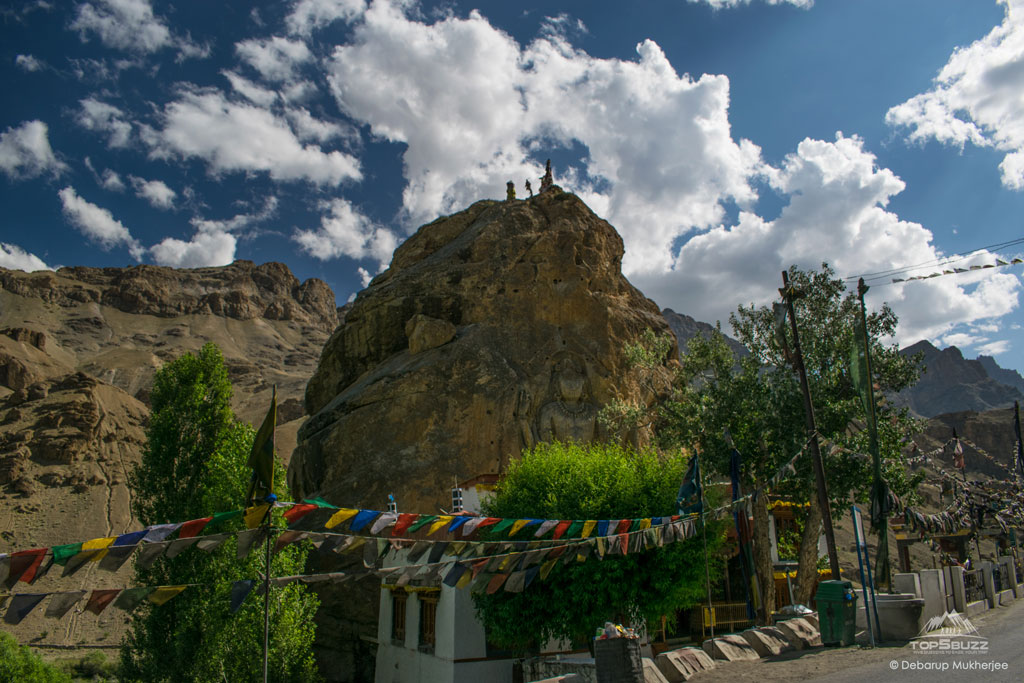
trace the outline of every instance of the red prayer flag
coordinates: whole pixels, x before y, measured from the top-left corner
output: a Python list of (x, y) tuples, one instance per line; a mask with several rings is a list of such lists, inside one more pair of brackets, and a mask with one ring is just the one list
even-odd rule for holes
[(400, 513), (392, 533), (392, 536), (397, 536), (402, 534), (413, 524), (419, 519), (420, 515), (415, 513)]
[(620, 534), (627, 532), (632, 523), (632, 519), (623, 519), (618, 522), (617, 528), (615, 533)]
[(179, 531), (179, 539), (189, 538), (197, 536), (203, 529), (213, 518), (212, 516), (189, 521), (182, 524)]
[(478, 530), (483, 527), (490, 526), (496, 524), (501, 521), (501, 518), (488, 517), (483, 520), (477, 527)]
[(93, 590), (89, 599), (85, 607), (86, 610), (98, 615), (108, 606), (121, 591), (121, 589), (109, 589), (107, 590)]
[(620, 546), (621, 550), (621, 554), (626, 555), (628, 551), (629, 539), (629, 534), (623, 533), (619, 534)]
[(43, 559), (48, 551), (47, 547), (15, 552), (10, 555), (10, 567), (6, 586), (11, 587), (19, 580), (30, 584), (35, 578)]
[(294, 505), (282, 514), (289, 524), (293, 524), (306, 515), (320, 507), (314, 504), (303, 503)]
[(572, 522), (569, 520), (563, 520), (558, 523), (555, 528), (552, 539), (559, 539), (568, 529)]

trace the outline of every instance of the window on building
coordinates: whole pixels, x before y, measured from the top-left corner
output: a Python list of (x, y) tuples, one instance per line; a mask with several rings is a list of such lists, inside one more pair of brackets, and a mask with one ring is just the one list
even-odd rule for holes
[(438, 593), (419, 593), (420, 609), (419, 632), (419, 643), (421, 648), (428, 649), (434, 649), (436, 638), (436, 618), (438, 597)]
[(399, 589), (391, 591), (392, 601), (392, 629), (391, 636), (393, 641), (404, 644), (406, 632), (406, 616), (407, 594), (405, 590)]

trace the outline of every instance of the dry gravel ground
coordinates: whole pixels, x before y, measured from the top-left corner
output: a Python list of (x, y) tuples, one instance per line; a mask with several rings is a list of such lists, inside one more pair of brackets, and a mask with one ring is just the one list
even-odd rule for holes
[[(910, 644), (901, 643), (872, 648), (858, 647), (832, 647), (790, 652), (773, 658), (750, 662), (721, 663), (715, 670), (698, 674), (692, 680), (696, 683), (723, 683), (735, 681), (757, 681), (761, 683), (776, 681), (818, 681), (832, 683), (855, 683), (861, 681), (926, 681), (936, 683), (944, 681), (983, 680), (987, 682), (1024, 681), (1024, 600), (1017, 600), (1012, 606), (990, 610), (971, 619), (981, 635), (989, 639), (989, 649), (987, 654), (977, 656), (925, 654), (914, 651)], [(971, 661), (1004, 663), (1007, 667), (998, 671), (957, 668), (971, 665)]]

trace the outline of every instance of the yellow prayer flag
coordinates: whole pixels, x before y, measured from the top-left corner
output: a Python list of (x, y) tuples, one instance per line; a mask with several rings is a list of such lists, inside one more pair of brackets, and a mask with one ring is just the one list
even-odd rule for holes
[(448, 524), (453, 520), (453, 516), (439, 516), (437, 520), (432, 523), (428, 531), (428, 536), (433, 534), (437, 531), (442, 527)]
[(513, 558), (518, 558), (518, 553), (513, 555), (509, 555), (504, 558), (501, 562), (498, 567), (498, 571), (504, 571), (509, 565), (512, 562)]
[(595, 520), (587, 520), (584, 524), (582, 529), (581, 538), (585, 538), (589, 537), (593, 530), (596, 525), (597, 521)]
[(363, 546), (367, 541), (366, 537), (356, 537), (352, 544), (345, 548), (343, 552), (346, 553), (350, 553)]
[(107, 555), (107, 550), (117, 537), (103, 537), (87, 541), (82, 544), (81, 552), (94, 551), (102, 551), (96, 552), (88, 558), (88, 561), (97, 562)]
[(164, 604), (187, 588), (187, 585), (176, 585), (174, 586), (161, 586), (156, 588), (153, 592), (148, 595), (147, 599), (159, 607)]
[(509, 532), (509, 537), (513, 536), (527, 524), (530, 520), (525, 519), (521, 519), (514, 522)]
[(341, 508), (329, 518), (325, 524), (325, 527), (329, 529), (333, 528), (346, 521), (358, 513), (358, 509), (353, 509)]
[(468, 586), (473, 579), (474, 575), (472, 571), (466, 571), (458, 580), (455, 587), (458, 589), (463, 589)]
[(264, 517), (270, 506), (269, 504), (263, 504), (261, 505), (245, 509), (244, 514), (244, 520), (247, 528), (250, 529), (256, 528), (263, 521)]
[(639, 527), (639, 530), (645, 530), (650, 528), (652, 524), (651, 518), (646, 518), (641, 520)]
[(539, 576), (542, 580), (546, 580), (547, 576), (548, 576), (558, 560), (556, 559), (558, 558), (545, 561), (540, 567)]

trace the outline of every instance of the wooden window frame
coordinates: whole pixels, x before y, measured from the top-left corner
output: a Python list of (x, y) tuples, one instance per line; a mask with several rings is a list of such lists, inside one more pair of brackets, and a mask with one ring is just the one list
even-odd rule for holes
[(433, 651), (436, 645), (436, 632), (438, 597), (438, 593), (430, 594), (418, 593), (419, 605), (419, 649), (429, 651)]
[(404, 645), (407, 631), (407, 626), (408, 592), (403, 589), (391, 589), (391, 596), (392, 613), (391, 634), (391, 638), (394, 643)]

